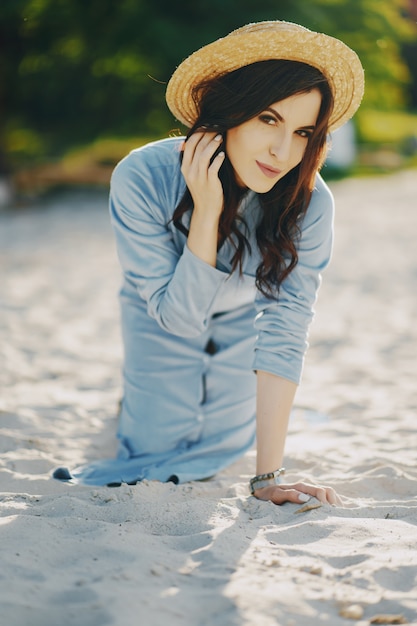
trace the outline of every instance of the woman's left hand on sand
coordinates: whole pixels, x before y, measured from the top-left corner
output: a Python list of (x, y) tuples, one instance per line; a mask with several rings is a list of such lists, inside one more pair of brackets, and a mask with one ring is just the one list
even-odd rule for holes
[(307, 483), (298, 482), (300, 483), (274, 485), (261, 488), (256, 490), (254, 494), (258, 499), (267, 500), (279, 505), (288, 502), (299, 504), (308, 502), (312, 496), (323, 504), (329, 504), (335, 506), (343, 506), (342, 500), (332, 487), (318, 486)]

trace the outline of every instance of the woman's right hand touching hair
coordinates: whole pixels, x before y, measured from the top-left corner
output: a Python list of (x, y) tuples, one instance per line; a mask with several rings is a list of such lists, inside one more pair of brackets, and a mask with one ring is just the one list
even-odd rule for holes
[(181, 169), (194, 203), (194, 211), (201, 213), (218, 221), (222, 212), (224, 203), (223, 189), (219, 177), (219, 171), (225, 157), (223, 149), (215, 155), (224, 140), (221, 134), (207, 131), (203, 129), (197, 129), (183, 144), (183, 156)]
[(216, 262), (219, 220), (224, 206), (223, 188), (219, 177), (219, 170), (224, 161), (225, 155), (223, 150), (215, 154), (220, 147), (223, 139), (221, 134), (199, 129), (185, 141), (182, 148), (183, 156), (181, 170), (193, 200), (194, 205), (188, 239), (188, 246), (192, 253), (215, 268)]

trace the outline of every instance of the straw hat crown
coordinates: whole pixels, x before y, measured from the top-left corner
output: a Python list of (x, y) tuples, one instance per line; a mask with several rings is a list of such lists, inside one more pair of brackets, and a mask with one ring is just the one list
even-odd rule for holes
[(181, 63), (173, 74), (167, 86), (166, 97), (167, 103), (174, 116), (187, 127), (192, 126), (197, 117), (196, 105), (192, 97), (192, 89), (203, 80), (211, 79), (255, 62), (274, 59), (282, 59), (302, 62), (314, 66), (324, 74), (328, 81), (334, 97), (334, 107), (329, 126), (330, 130), (334, 130), (342, 125), (353, 116), (360, 104), (364, 90), (364, 72), (357, 54), (341, 41), (333, 37), (313, 31), (294, 23), (282, 21), (265, 21), (246, 25), (215, 41), (199, 49)]

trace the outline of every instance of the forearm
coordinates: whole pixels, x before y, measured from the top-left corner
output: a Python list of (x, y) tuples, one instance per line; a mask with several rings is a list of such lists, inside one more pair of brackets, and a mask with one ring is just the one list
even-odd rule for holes
[(288, 427), (289, 418), (297, 387), (295, 383), (270, 373), (262, 371), (257, 371), (257, 416), (256, 420), (257, 442), (257, 463), (256, 474), (262, 474), (272, 472), (282, 466), (283, 460), (285, 443)]
[(216, 266), (219, 221), (224, 202), (223, 188), (219, 178), (219, 170), (224, 160), (225, 155), (224, 150), (214, 156), (222, 140), (222, 135), (201, 129), (189, 137), (183, 147), (183, 157), (181, 170), (186, 182), (194, 203), (188, 238), (188, 246), (192, 253), (213, 267)]
[(218, 231), (219, 220), (208, 214), (194, 210), (191, 220), (187, 244), (191, 252), (196, 256), (213, 267), (216, 266)]

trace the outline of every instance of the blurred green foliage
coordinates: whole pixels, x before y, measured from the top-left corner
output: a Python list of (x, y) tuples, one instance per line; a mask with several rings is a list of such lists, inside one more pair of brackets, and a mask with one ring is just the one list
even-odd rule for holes
[(0, 7), (0, 108), (0, 140), (8, 153), (21, 162), (58, 156), (68, 149), (87, 144), (101, 137), (119, 137), (140, 136), (146, 138), (164, 136), (177, 125), (164, 102), (165, 84), (180, 61), (196, 49), (246, 23), (267, 19), (289, 20), (340, 38), (358, 52), (366, 71), (366, 93), (361, 110), (387, 111), (409, 107), (410, 68), (402, 57), (402, 45), (416, 42), (416, 24), (407, 16), (407, 0), (183, 0), (49, 0), (1, 0)]

